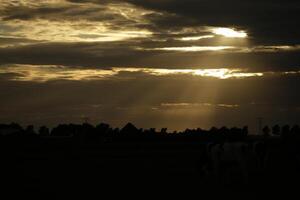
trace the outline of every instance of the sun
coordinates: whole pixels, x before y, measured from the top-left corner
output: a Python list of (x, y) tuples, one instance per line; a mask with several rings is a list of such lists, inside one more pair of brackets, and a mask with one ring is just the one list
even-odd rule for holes
[(238, 31), (234, 29), (230, 28), (214, 28), (212, 31), (213, 33), (217, 35), (221, 35), (225, 37), (232, 38), (244, 38), (248, 37), (248, 34), (244, 31)]

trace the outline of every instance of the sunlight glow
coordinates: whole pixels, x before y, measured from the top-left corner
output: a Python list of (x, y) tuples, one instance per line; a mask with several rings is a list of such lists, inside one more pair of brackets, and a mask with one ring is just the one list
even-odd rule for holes
[[(31, 43), (36, 43), (48, 41), (55, 42), (96, 42), (119, 41), (129, 40), (135, 38), (149, 38), (154, 33), (146, 28), (139, 27), (134, 25), (135, 23), (145, 26), (151, 22), (144, 16), (148, 14), (159, 14), (159, 13), (123, 2), (110, 4), (109, 6), (104, 4), (86, 4), (72, 3), (71, 1), (57, 0), (46, 0), (42, 1), (30, 0), (14, 1), (0, 0), (0, 13), (5, 12), (1, 9), (12, 9), (17, 6), (25, 6), (31, 9), (58, 8), (62, 9), (72, 7), (72, 11), (78, 15), (74, 21), (74, 16), (60, 12), (57, 15), (44, 13), (48, 16), (46, 18), (43, 13), (38, 13), (38, 17), (27, 20), (18, 19), (2, 20), (0, 26), (0, 34), (3, 34), (7, 37), (28, 39)], [(0, 21), (2, 16), (1, 14)]]
[(203, 106), (208, 107), (214, 107), (212, 106), (223, 108), (237, 108), (241, 106), (237, 104), (220, 104), (204, 103), (189, 103), (183, 102), (181, 103), (161, 103), (160, 107), (167, 107), (167, 108), (171, 107), (174, 108), (172, 107), (183, 108), (190, 108)]
[(298, 45), (291, 46), (285, 45), (286, 46), (282, 45), (284, 46), (257, 46), (249, 50), (249, 51), (256, 52), (273, 52), (290, 51), (295, 51), (300, 49), (300, 46)]
[(195, 41), (199, 40), (204, 39), (214, 38), (214, 35), (206, 35), (202, 36), (197, 36), (185, 37), (179, 39), (182, 41)]
[[(163, 76), (182, 75), (200, 77), (214, 78), (221, 79), (240, 78), (255, 77), (259, 77), (264, 75), (264, 73), (252, 73), (238, 69), (229, 69), (225, 68), (215, 69), (168, 69), (146, 68), (122, 68), (100, 69), (95, 68), (89, 69), (80, 68), (72, 67), (58, 66), (46, 65), (42, 66), (24, 65), (15, 65), (11, 66), (5, 66), (0, 68), (0, 74), (14, 74), (14, 76), (10, 76), (10, 80), (19, 81), (27, 81), (42, 82), (60, 80), (83, 81), (93, 80), (112, 79), (120, 79), (124, 78), (127, 79), (136, 78), (138, 74), (141, 75), (141, 74), (151, 76)], [(128, 72), (125, 75), (119, 76), (121, 72)]]
[(257, 76), (263, 76), (263, 73), (256, 73), (242, 72), (241, 70), (237, 69), (229, 69), (224, 68), (220, 69), (210, 69), (196, 70), (194, 71), (195, 75), (207, 77), (213, 77), (222, 79), (235, 78), (241, 78)]
[(135, 38), (145, 38), (150, 37), (153, 33), (150, 31), (144, 29), (124, 28), (120, 30), (112, 30), (111, 25), (100, 22), (92, 22), (94, 23), (79, 20), (72, 22), (58, 21), (54, 21), (50, 22), (46, 20), (37, 20), (33, 21), (26, 22), (26, 27), (22, 21), (17, 21), (11, 26), (16, 28), (17, 27), (22, 27), (22, 29), (14, 34), (13, 37), (22, 37), (31, 40), (41, 41), (64, 42), (99, 42), (118, 41), (122, 41)]
[[(189, 47), (170, 47), (154, 48), (154, 50), (172, 51), (191, 52), (195, 52), (210, 51), (220, 51), (235, 48), (231, 46), (191, 46)], [(152, 50), (151, 48), (150, 50)]]
[(238, 31), (234, 29), (228, 28), (214, 28), (212, 31), (213, 33), (217, 35), (221, 35), (225, 37), (232, 38), (245, 38), (249, 35), (244, 31)]
[(236, 78), (240, 78), (258, 76), (263, 76), (263, 73), (252, 73), (242, 72), (241, 70), (237, 69), (230, 69), (222, 68), (220, 69), (193, 69), (173, 70), (166, 70), (168, 71), (160, 70), (158, 68), (158, 72), (159, 72), (162, 74), (166, 73), (169, 74), (191, 74), (196, 76), (207, 77), (212, 77), (221, 79)]

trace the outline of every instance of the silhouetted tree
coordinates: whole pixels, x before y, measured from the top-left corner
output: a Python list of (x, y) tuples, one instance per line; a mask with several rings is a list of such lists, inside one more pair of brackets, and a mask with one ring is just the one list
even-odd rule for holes
[(28, 125), (25, 130), (25, 135), (36, 135), (35, 131), (34, 130), (34, 126), (32, 125)]
[(264, 136), (270, 136), (270, 128), (267, 126), (266, 126), (262, 129)]
[(162, 128), (161, 130), (161, 134), (166, 134), (167, 132), (167, 128)]
[(273, 126), (272, 130), (272, 134), (278, 136), (280, 135), (280, 132), (281, 130), (279, 125), (274, 125), (276, 126)]
[(53, 136), (63, 136), (68, 137), (76, 135), (74, 134), (78, 134), (82, 133), (82, 132), (79, 127), (78, 125), (78, 127), (73, 125), (61, 124), (56, 127), (52, 129), (51, 134)]
[(10, 135), (10, 136), (14, 135), (16, 135), (14, 136), (19, 135), (24, 132), (23, 128), (18, 124), (16, 123), (13, 123), (9, 124), (0, 124), (0, 134), (1, 136), (5, 136)]
[(40, 136), (49, 136), (50, 134), (49, 128), (46, 127), (46, 126), (42, 126), (40, 127), (38, 132)]

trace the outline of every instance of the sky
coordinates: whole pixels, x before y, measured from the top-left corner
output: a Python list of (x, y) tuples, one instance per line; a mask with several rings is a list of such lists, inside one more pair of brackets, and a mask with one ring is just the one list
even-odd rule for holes
[(205, 128), (227, 126), (241, 126), (248, 125), (253, 133), (257, 130), (258, 118), (263, 118), (263, 125), (286, 124), (299, 124), (300, 104), (300, 95), (297, 88), (300, 83), (300, 26), (299, 22), (300, 2), (295, 0), (229, 0), (225, 1), (215, 0), (43, 0), (0, 0), (0, 122), (4, 123), (15, 122), (23, 124), (47, 125), (51, 126), (61, 123), (81, 123), (87, 119), (90, 123), (97, 124), (101, 122), (109, 123), (115, 127), (120, 127), (130, 121), (140, 127), (148, 128), (152, 127), (159, 128), (167, 127), (171, 130), (182, 130), (186, 128)]

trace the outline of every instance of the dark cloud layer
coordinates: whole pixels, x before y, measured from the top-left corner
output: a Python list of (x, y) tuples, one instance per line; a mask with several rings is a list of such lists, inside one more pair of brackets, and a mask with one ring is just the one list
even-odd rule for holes
[[(193, 26), (203, 26), (201, 25), (228, 27), (239, 27), (248, 30), (253, 37), (257, 39), (258, 42), (270, 42), (292, 44), (296, 43), (299, 44), (300, 37), (299, 21), (297, 20), (300, 16), (300, 5), (299, 1), (293, 0), (282, 1), (278, 0), (248, 0), (244, 1), (234, 0), (225, 1), (215, 0), (188, 0), (184, 1), (180, 0), (164, 0), (160, 1), (152, 0), (127, 0), (127, 2), (146, 8), (168, 13), (174, 15), (169, 15), (165, 18), (152, 18), (155, 25), (159, 28), (179, 28)], [(87, 2), (92, 2), (102, 4), (102, 1), (77, 0), (72, 2), (78, 2), (82, 3)]]
[(194, 19), (195, 25), (204, 25), (202, 24), (220, 26), (233, 26), (242, 27), (249, 30), (253, 37), (263, 38), (267, 38), (283, 40), (283, 42), (299, 43), (300, 32), (298, 19), (300, 14), (300, 5), (299, 1), (292, 0), (284, 1), (279, 1), (269, 0), (265, 1), (255, 0), (240, 1), (236, 0), (224, 1), (213, 0), (205, 1), (193, 0), (183, 1), (177, 0), (167, 1), (160, 3), (157, 1), (137, 1), (132, 0), (131, 2), (139, 5), (174, 13), (184, 17), (189, 17)]
[(253, 52), (247, 53), (231, 51), (219, 52), (168, 52), (151, 50), (147, 51), (134, 49), (135, 44), (125, 43), (113, 43), (43, 43), (34, 45), (0, 48), (0, 64), (14, 63), (23, 64), (44, 64), (49, 65), (53, 64), (57, 65), (95, 67), (101, 68), (122, 67), (140, 67), (163, 68), (200, 68), (222, 68), (226, 67), (233, 68), (243, 68), (252, 71), (295, 71), (299, 70), (299, 65), (300, 61), (299, 50), (294, 51), (272, 52)]

